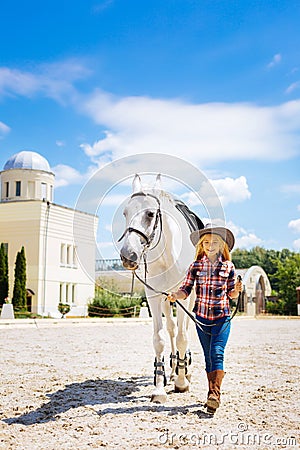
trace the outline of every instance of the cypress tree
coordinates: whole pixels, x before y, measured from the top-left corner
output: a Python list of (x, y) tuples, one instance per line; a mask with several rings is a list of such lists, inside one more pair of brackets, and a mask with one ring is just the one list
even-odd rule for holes
[(0, 306), (2, 306), (6, 297), (8, 297), (8, 284), (9, 286), (8, 279), (8, 258), (7, 254), (6, 249), (3, 243), (1, 243), (0, 250)]
[(26, 301), (27, 297), (26, 288), (26, 260), (24, 246), (21, 250), (17, 255), (15, 265), (15, 271), (14, 288), (12, 302), (15, 308), (22, 309), (26, 309), (27, 307)]

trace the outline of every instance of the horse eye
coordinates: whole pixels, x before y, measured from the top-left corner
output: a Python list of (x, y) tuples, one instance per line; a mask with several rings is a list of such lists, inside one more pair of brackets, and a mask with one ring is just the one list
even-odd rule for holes
[(148, 211), (147, 213), (147, 217), (151, 219), (154, 217), (154, 212), (152, 211)]

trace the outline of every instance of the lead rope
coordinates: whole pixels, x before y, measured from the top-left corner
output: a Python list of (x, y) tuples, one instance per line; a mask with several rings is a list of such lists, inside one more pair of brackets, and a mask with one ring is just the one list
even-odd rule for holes
[(133, 297), (134, 287), (134, 280), (135, 282), (134, 277), (134, 271), (132, 274), (131, 289), (131, 295), (130, 293), (131, 297)]
[[(218, 325), (216, 324), (204, 324), (195, 318), (185, 307), (178, 299), (174, 304), (178, 304), (196, 325), (204, 334), (217, 336), (225, 331), (229, 325), (231, 321), (236, 314), (240, 305), (241, 297), (241, 293), (239, 293), (238, 300), (234, 311), (230, 317), (227, 323), (225, 329), (220, 332), (217, 334), (210, 333), (205, 331), (202, 327), (212, 327)], [(146, 280), (146, 271), (145, 274), (145, 280), (142, 280), (137, 274), (135, 270), (134, 269), (133, 273), (141, 283), (149, 289), (158, 294), (165, 295), (167, 298), (168, 294), (168, 293), (164, 291), (159, 291), (154, 288), (147, 283)], [(240, 282), (242, 279), (240, 275), (236, 278), (238, 278)], [(146, 265), (146, 261), (145, 259), (145, 263)]]

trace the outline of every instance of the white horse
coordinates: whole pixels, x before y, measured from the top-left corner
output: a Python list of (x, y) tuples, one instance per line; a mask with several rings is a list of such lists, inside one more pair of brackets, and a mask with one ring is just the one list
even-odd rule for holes
[[(191, 357), (188, 348), (188, 331), (189, 317), (181, 308), (177, 308), (177, 324), (173, 317), (173, 309), (163, 292), (169, 292), (177, 289), (195, 255), (195, 249), (190, 240), (190, 229), (184, 216), (176, 207), (173, 197), (161, 189), (160, 175), (157, 176), (154, 188), (143, 190), (140, 177), (136, 174), (132, 184), (133, 192), (124, 209), (124, 215), (126, 219), (126, 228), (120, 240), (124, 239), (120, 254), (124, 268), (135, 271), (140, 268), (139, 277), (146, 282), (145, 291), (152, 315), (153, 321), (153, 343), (155, 352), (154, 373), (154, 381), (155, 387), (151, 397), (152, 402), (163, 403), (167, 398), (165, 389), (166, 381), (164, 362), (165, 336), (163, 328), (162, 312), (165, 316), (167, 329), (170, 337), (171, 347), (171, 372), (170, 379), (175, 381), (175, 392), (185, 392), (189, 390)], [(193, 293), (183, 302), (189, 311), (193, 308), (195, 298)], [(145, 268), (139, 267), (145, 263)]]

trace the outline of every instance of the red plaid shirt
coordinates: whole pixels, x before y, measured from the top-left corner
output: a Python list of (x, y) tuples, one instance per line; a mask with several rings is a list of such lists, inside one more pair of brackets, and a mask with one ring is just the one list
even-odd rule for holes
[(190, 265), (185, 278), (182, 283), (179, 289), (189, 296), (195, 283), (196, 297), (195, 306), (193, 310), (197, 315), (207, 319), (213, 320), (219, 318), (230, 315), (229, 298), (230, 291), (234, 289), (235, 283), (235, 269), (234, 264), (230, 261), (224, 261), (220, 256), (213, 265), (207, 256), (203, 256), (200, 260), (195, 261)]

